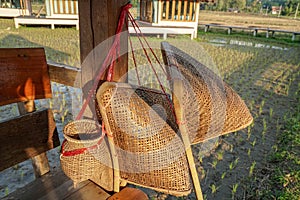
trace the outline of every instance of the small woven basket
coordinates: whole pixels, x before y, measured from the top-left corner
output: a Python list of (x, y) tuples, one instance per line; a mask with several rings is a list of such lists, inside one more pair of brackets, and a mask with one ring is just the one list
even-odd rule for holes
[[(62, 145), (60, 160), (62, 169), (69, 178), (73, 180), (75, 187), (80, 182), (97, 177), (100, 174), (109, 167), (106, 162), (104, 165), (103, 161), (108, 161), (111, 159), (110, 157), (108, 148), (105, 142), (103, 142), (104, 138), (102, 133), (101, 135), (101, 127), (96, 121), (90, 120), (77, 120), (67, 124), (64, 128), (64, 134), (65, 140)], [(111, 186), (105, 186), (105, 182), (103, 186), (106, 190), (111, 190)]]

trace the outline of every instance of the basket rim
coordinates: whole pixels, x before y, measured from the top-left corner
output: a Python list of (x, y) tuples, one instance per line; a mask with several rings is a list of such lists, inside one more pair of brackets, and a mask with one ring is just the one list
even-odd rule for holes
[[(67, 141), (79, 144), (86, 144), (96, 142), (98, 142), (100, 138), (104, 136), (102, 135), (105, 133), (101, 133), (101, 125), (96, 122), (96, 121), (88, 119), (79, 119), (81, 120), (76, 120), (68, 123), (64, 128), (63, 130), (63, 134), (65, 138)], [(67, 127), (72, 125), (79, 122), (87, 122), (95, 125), (99, 127), (99, 137), (94, 138), (96, 139), (88, 140), (81, 140), (75, 139), (70, 136), (72, 134), (68, 134), (66, 133)]]

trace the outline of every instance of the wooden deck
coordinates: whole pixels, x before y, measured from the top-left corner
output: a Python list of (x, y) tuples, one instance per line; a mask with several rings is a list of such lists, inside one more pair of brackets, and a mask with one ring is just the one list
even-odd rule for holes
[(76, 26), (76, 29), (79, 30), (79, 20), (74, 18), (52, 18), (41, 17), (39, 18), (32, 16), (27, 16), (23, 17), (22, 16), (14, 18), (15, 28), (19, 28), (19, 25), (50, 25), (52, 30), (53, 29), (55, 28), (55, 25), (69, 25)]
[[(173, 34), (177, 35), (180, 34), (184, 34), (191, 35), (191, 39), (195, 38), (194, 37), (195, 32), (193, 27), (175, 26), (160, 26), (154, 25), (150, 23), (142, 21), (137, 21), (138, 24), (142, 33), (145, 34), (163, 35), (163, 38), (166, 39), (168, 35), (169, 34)], [(129, 33), (134, 34), (135, 32), (134, 28), (129, 25), (128, 29), (129, 31)]]
[(94, 199), (103, 200), (107, 199), (110, 195), (94, 183), (90, 181), (85, 181), (81, 183), (75, 188), (73, 187), (73, 183), (67, 176), (66, 178), (65, 174), (60, 170), (56, 172), (51, 172), (39, 178), (22, 188), (18, 190), (3, 198), (5, 200), (20, 199), (18, 200), (46, 199), (44, 200), (51, 199), (66, 199), (70, 200), (74, 199), (75, 200), (79, 199), (86, 200)]

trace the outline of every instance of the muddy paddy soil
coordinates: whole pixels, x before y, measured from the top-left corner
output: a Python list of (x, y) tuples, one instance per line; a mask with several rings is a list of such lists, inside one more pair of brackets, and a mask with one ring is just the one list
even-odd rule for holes
[[(205, 43), (200, 45), (197, 51), (189, 47), (196, 44), (189, 41), (179, 42), (170, 38), (169, 42), (191, 54), (198, 59), (209, 65), (218, 66), (219, 73), (230, 86), (244, 99), (254, 118), (253, 124), (246, 129), (210, 140), (204, 143), (193, 146), (194, 157), (201, 182), (202, 192), (206, 199), (259, 199), (260, 195), (264, 190), (268, 190), (264, 183), (268, 179), (270, 170), (268, 160), (268, 156), (274, 147), (277, 137), (282, 131), (283, 121), (293, 110), (299, 102), (300, 86), (300, 49), (293, 47), (286, 50), (246, 47), (242, 47), (234, 45), (214, 46)], [(52, 85), (53, 99), (49, 101), (44, 101), (37, 103), (37, 107), (51, 107), (53, 111), (61, 139), (63, 139), (62, 132), (63, 126), (75, 116), (80, 106), (81, 91), (77, 89), (54, 83)], [(34, 180), (34, 176), (30, 161), (26, 161), (0, 173), (0, 198)], [(150, 199), (196, 199), (194, 192), (186, 197), (178, 198), (147, 189), (141, 188), (147, 193)], [(51, 170), (60, 170), (59, 155), (59, 147), (48, 153)], [(10, 107), (0, 107), (0, 120), (19, 115), (15, 106)], [(207, 56), (194, 53), (203, 49), (212, 60), (206, 60)], [(157, 44), (158, 49), (160, 41), (155, 40), (153, 45)]]

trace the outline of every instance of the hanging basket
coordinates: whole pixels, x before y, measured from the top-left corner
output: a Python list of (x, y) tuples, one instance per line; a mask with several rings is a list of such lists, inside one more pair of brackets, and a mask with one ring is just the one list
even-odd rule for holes
[(171, 77), (170, 81), (177, 78), (181, 80), (184, 88), (183, 94), (183, 98), (179, 100), (182, 108), (186, 123), (190, 140), (194, 144), (199, 143), (222, 135), (240, 130), (252, 124), (253, 118), (245, 103), (236, 92), (217, 75), (211, 70), (184, 52), (166, 42), (162, 42), (162, 52), (164, 56), (165, 64), (169, 66), (168, 70)]
[[(90, 179), (96, 178), (100, 176), (103, 172), (107, 172), (111, 169), (110, 156), (109, 151), (104, 138), (104, 134), (101, 133), (101, 127), (96, 121), (90, 120), (77, 120), (67, 124), (64, 128), (64, 134), (65, 140), (62, 145), (60, 160), (62, 169), (69, 178), (73, 180), (75, 186), (80, 182)], [(108, 190), (112, 190), (112, 183), (107, 183), (110, 182), (103, 181), (101, 185), (104, 189)], [(112, 179), (112, 177), (108, 177), (107, 179)], [(112, 176), (111, 174), (107, 174), (108, 176)]]
[(189, 194), (191, 189), (188, 164), (186, 158), (184, 146), (178, 132), (178, 127), (171, 109), (165, 95), (160, 91), (147, 88), (137, 87), (124, 83), (105, 82), (99, 89), (96, 96), (107, 133), (112, 136), (117, 154), (121, 179), (133, 184), (139, 185), (159, 191), (177, 196), (181, 196)]

